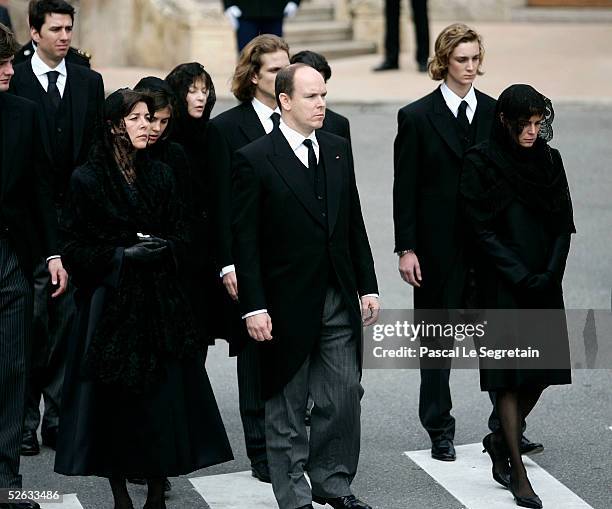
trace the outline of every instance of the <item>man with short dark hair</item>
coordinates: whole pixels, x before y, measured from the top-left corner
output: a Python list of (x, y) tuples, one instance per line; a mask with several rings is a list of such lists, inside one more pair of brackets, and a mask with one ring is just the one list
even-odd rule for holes
[(210, 209), (215, 241), (215, 257), (221, 280), (228, 293), (228, 318), (232, 323), (230, 353), (238, 356), (237, 366), (240, 412), (244, 430), (246, 448), (251, 464), (253, 476), (265, 482), (270, 482), (266, 452), (264, 414), (264, 403), (260, 394), (259, 369), (254, 341), (248, 339), (237, 308), (238, 290), (232, 251), (231, 212), (231, 189), (232, 167), (235, 151), (271, 131), (280, 116), (274, 93), (274, 81), (278, 71), (289, 64), (289, 47), (285, 41), (274, 35), (261, 35), (252, 40), (241, 52), (232, 82), (232, 91), (241, 104), (222, 113), (209, 122), (206, 136), (208, 160), (207, 165), (211, 172), (213, 205)]
[[(72, 36), (74, 8), (63, 0), (38, 0), (31, 17), (31, 35), (36, 44), (36, 51), (30, 60), (16, 66), (10, 89), (12, 93), (37, 103), (42, 114), (41, 129), (43, 144), (50, 164), (47, 170), (52, 185), (53, 199), (58, 217), (63, 206), (71, 174), (76, 167), (85, 162), (91, 146), (101, 126), (104, 96), (102, 76), (92, 70), (66, 62)], [(32, 362), (29, 378), (24, 438), (22, 452), (26, 455), (38, 454), (39, 446), (36, 432), (41, 419), (39, 407), (42, 394), (45, 405), (41, 431), (43, 444), (55, 449), (67, 342), (75, 310), (72, 284), (60, 299), (49, 301), (47, 289), (49, 281), (43, 262), (36, 266)]]
[[(44, 167), (44, 153), (41, 147), (36, 105), (30, 101), (6, 93), (13, 75), (12, 60), (17, 44), (13, 35), (8, 28), (0, 24), (0, 410), (0, 489), (21, 489), (22, 480), (19, 474), (20, 450), (22, 440), (26, 378), (32, 321), (32, 272), (38, 256), (44, 254), (54, 290), (53, 299), (63, 293), (67, 283), (67, 275), (57, 254), (57, 224)], [(18, 503), (0, 503), (1, 509), (31, 509), (40, 507), (36, 502), (22, 501)]]
[[(345, 139), (321, 130), (325, 113), (325, 83), (320, 73), (305, 64), (293, 64), (277, 73), (275, 92), (282, 116), (277, 129), (237, 151), (234, 162), (233, 232), (241, 311), (250, 337), (259, 342), (260, 372), (265, 408), (266, 443), (273, 489), (280, 509), (312, 509), (312, 502), (331, 505), (334, 509), (371, 509), (353, 495), (350, 486), (356, 473), (360, 448), (361, 350), (362, 325), (370, 325), (377, 320), (379, 308), (377, 283), (372, 256), (361, 211), (350, 147)], [(304, 421), (309, 394), (313, 399), (310, 439)], [(304, 476), (307, 470), (312, 488)]]
[[(34, 27), (38, 32), (42, 28), (47, 12), (47, 8), (48, 2), (41, 4), (41, 0), (30, 0), (28, 10), (28, 22), (30, 28)], [(90, 63), (91, 55), (83, 50), (70, 46), (65, 58), (67, 62), (74, 64), (81, 65), (90, 68)], [(22, 46), (16, 54), (13, 64), (17, 65), (30, 60), (36, 51), (36, 42), (32, 40)], [(52, 7), (56, 9), (54, 12), (60, 12), (64, 11), (65, 14), (71, 14), (74, 19), (74, 9), (69, 9), (64, 6), (57, 5)]]

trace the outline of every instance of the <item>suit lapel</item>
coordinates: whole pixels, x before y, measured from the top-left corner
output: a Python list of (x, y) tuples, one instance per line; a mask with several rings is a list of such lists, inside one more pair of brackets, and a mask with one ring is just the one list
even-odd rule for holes
[(15, 150), (19, 142), (21, 128), (18, 109), (10, 107), (4, 99), (0, 97), (0, 110), (2, 125), (2, 185), (0, 191), (0, 202), (2, 202), (4, 196), (9, 186), (13, 175)]
[(76, 71), (73, 65), (66, 63), (67, 73), (67, 85), (70, 90), (73, 130), (73, 161), (77, 161), (80, 150), (83, 137), (83, 132), (85, 120), (85, 116), (87, 109), (87, 95), (88, 91), (86, 79)]
[(312, 182), (309, 179), (308, 170), (296, 156), (286, 140), (280, 130), (276, 129), (270, 134), (274, 147), (274, 153), (269, 155), (268, 158), (281, 177), (307, 211), (322, 227), (326, 226), (323, 219), (320, 214), (320, 209), (313, 192)]
[(242, 121), (240, 125), (240, 128), (246, 137), (250, 142), (257, 140), (266, 134), (265, 130), (262, 125), (251, 103), (243, 103), (243, 108)]
[(343, 173), (344, 169), (349, 162), (344, 160), (344, 158), (336, 144), (328, 142), (327, 137), (319, 131), (317, 137), (319, 142), (320, 154), (325, 165), (326, 181), (327, 188), (328, 228), (330, 238), (335, 226), (339, 210), (342, 188)]
[(31, 62), (24, 66), (28, 70), (21, 77), (17, 86), (16, 95), (26, 98), (38, 104), (41, 135), (42, 143), (48, 158), (51, 162), (53, 159), (53, 154), (48, 130), (46, 126), (43, 112), (44, 108), (43, 99), (43, 94), (46, 93), (33, 71)]
[(433, 111), (427, 114), (434, 128), (451, 149), (459, 158), (463, 157), (464, 150), (458, 134), (453, 116), (445, 102), (439, 87), (433, 94)]
[(491, 133), (494, 114), (494, 103), (491, 101), (485, 101), (484, 96), (477, 90), (475, 90), (477, 98), (477, 105), (475, 114), (476, 126), (476, 135), (475, 142), (478, 143), (487, 140)]

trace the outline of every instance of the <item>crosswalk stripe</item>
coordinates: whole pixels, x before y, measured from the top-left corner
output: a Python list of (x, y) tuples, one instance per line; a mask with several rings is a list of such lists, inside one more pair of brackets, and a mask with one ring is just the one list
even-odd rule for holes
[(41, 509), (83, 509), (83, 507), (80, 503), (78, 499), (76, 494), (66, 494), (68, 495), (63, 495), (63, 499), (62, 503), (40, 503)]
[[(250, 471), (242, 471), (233, 473), (199, 477), (189, 479), (196, 490), (212, 509), (243, 509), (247, 506), (251, 509), (270, 509), (278, 507), (271, 485), (253, 478)], [(313, 507), (321, 509), (325, 506), (314, 503)]]
[[(431, 457), (430, 450), (410, 451), (404, 453), (468, 509), (488, 509), (492, 507), (499, 509), (512, 509), (517, 507), (510, 492), (499, 485), (491, 477), (491, 462), (489, 456), (482, 453), (482, 444), (469, 444), (456, 447), (457, 460), (453, 462), (446, 462), (435, 460)], [(523, 457), (529, 478), (535, 491), (541, 499), (545, 507), (563, 507), (563, 509), (593, 509), (591, 506), (529, 458)]]

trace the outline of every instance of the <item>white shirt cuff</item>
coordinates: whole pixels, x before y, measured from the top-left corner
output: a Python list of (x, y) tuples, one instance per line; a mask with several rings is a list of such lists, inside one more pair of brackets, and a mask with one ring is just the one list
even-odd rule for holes
[(232, 272), (235, 272), (235, 267), (232, 263), (232, 265), (224, 266), (220, 272), (220, 276), (221, 278), (226, 275)]
[(50, 260), (55, 259), (61, 258), (61, 256), (59, 255), (53, 255), (46, 258), (46, 263), (48, 264)]
[(259, 309), (261, 310), (256, 310), (248, 313), (242, 316), (242, 319), (246, 319), (246, 318), (260, 314), (262, 314), (267, 313), (267, 309)]
[(379, 298), (379, 294), (365, 294), (367, 295), (362, 295), (361, 298), (366, 297), (374, 297), (378, 299)]

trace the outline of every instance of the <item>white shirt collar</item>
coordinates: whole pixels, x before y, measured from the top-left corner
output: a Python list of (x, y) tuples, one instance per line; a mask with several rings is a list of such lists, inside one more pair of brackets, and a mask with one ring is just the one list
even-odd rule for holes
[(65, 59), (60, 62), (56, 68), (51, 68), (39, 57), (37, 49), (33, 55), (31, 59), (31, 63), (34, 74), (38, 77), (45, 75), (50, 71), (57, 71), (61, 76), (66, 77), (67, 73)]
[(288, 126), (281, 117), (279, 128), (280, 130), (287, 140), (291, 148), (294, 152), (302, 146), (305, 139), (309, 139), (313, 141), (313, 146), (316, 154), (318, 151), (318, 143), (314, 129), (308, 137), (305, 137), (300, 133)]
[(464, 98), (460, 97), (456, 94), (443, 82), (440, 89), (444, 99), (448, 107), (456, 118), (457, 116), (460, 103), (465, 100), (468, 105), (467, 111), (466, 113), (470, 121), (476, 110), (477, 100), (473, 84)]
[(272, 113), (276, 112), (280, 114), (280, 111), (278, 107), (276, 109), (272, 109), (254, 97), (251, 103), (260, 121), (263, 126), (269, 120)]

